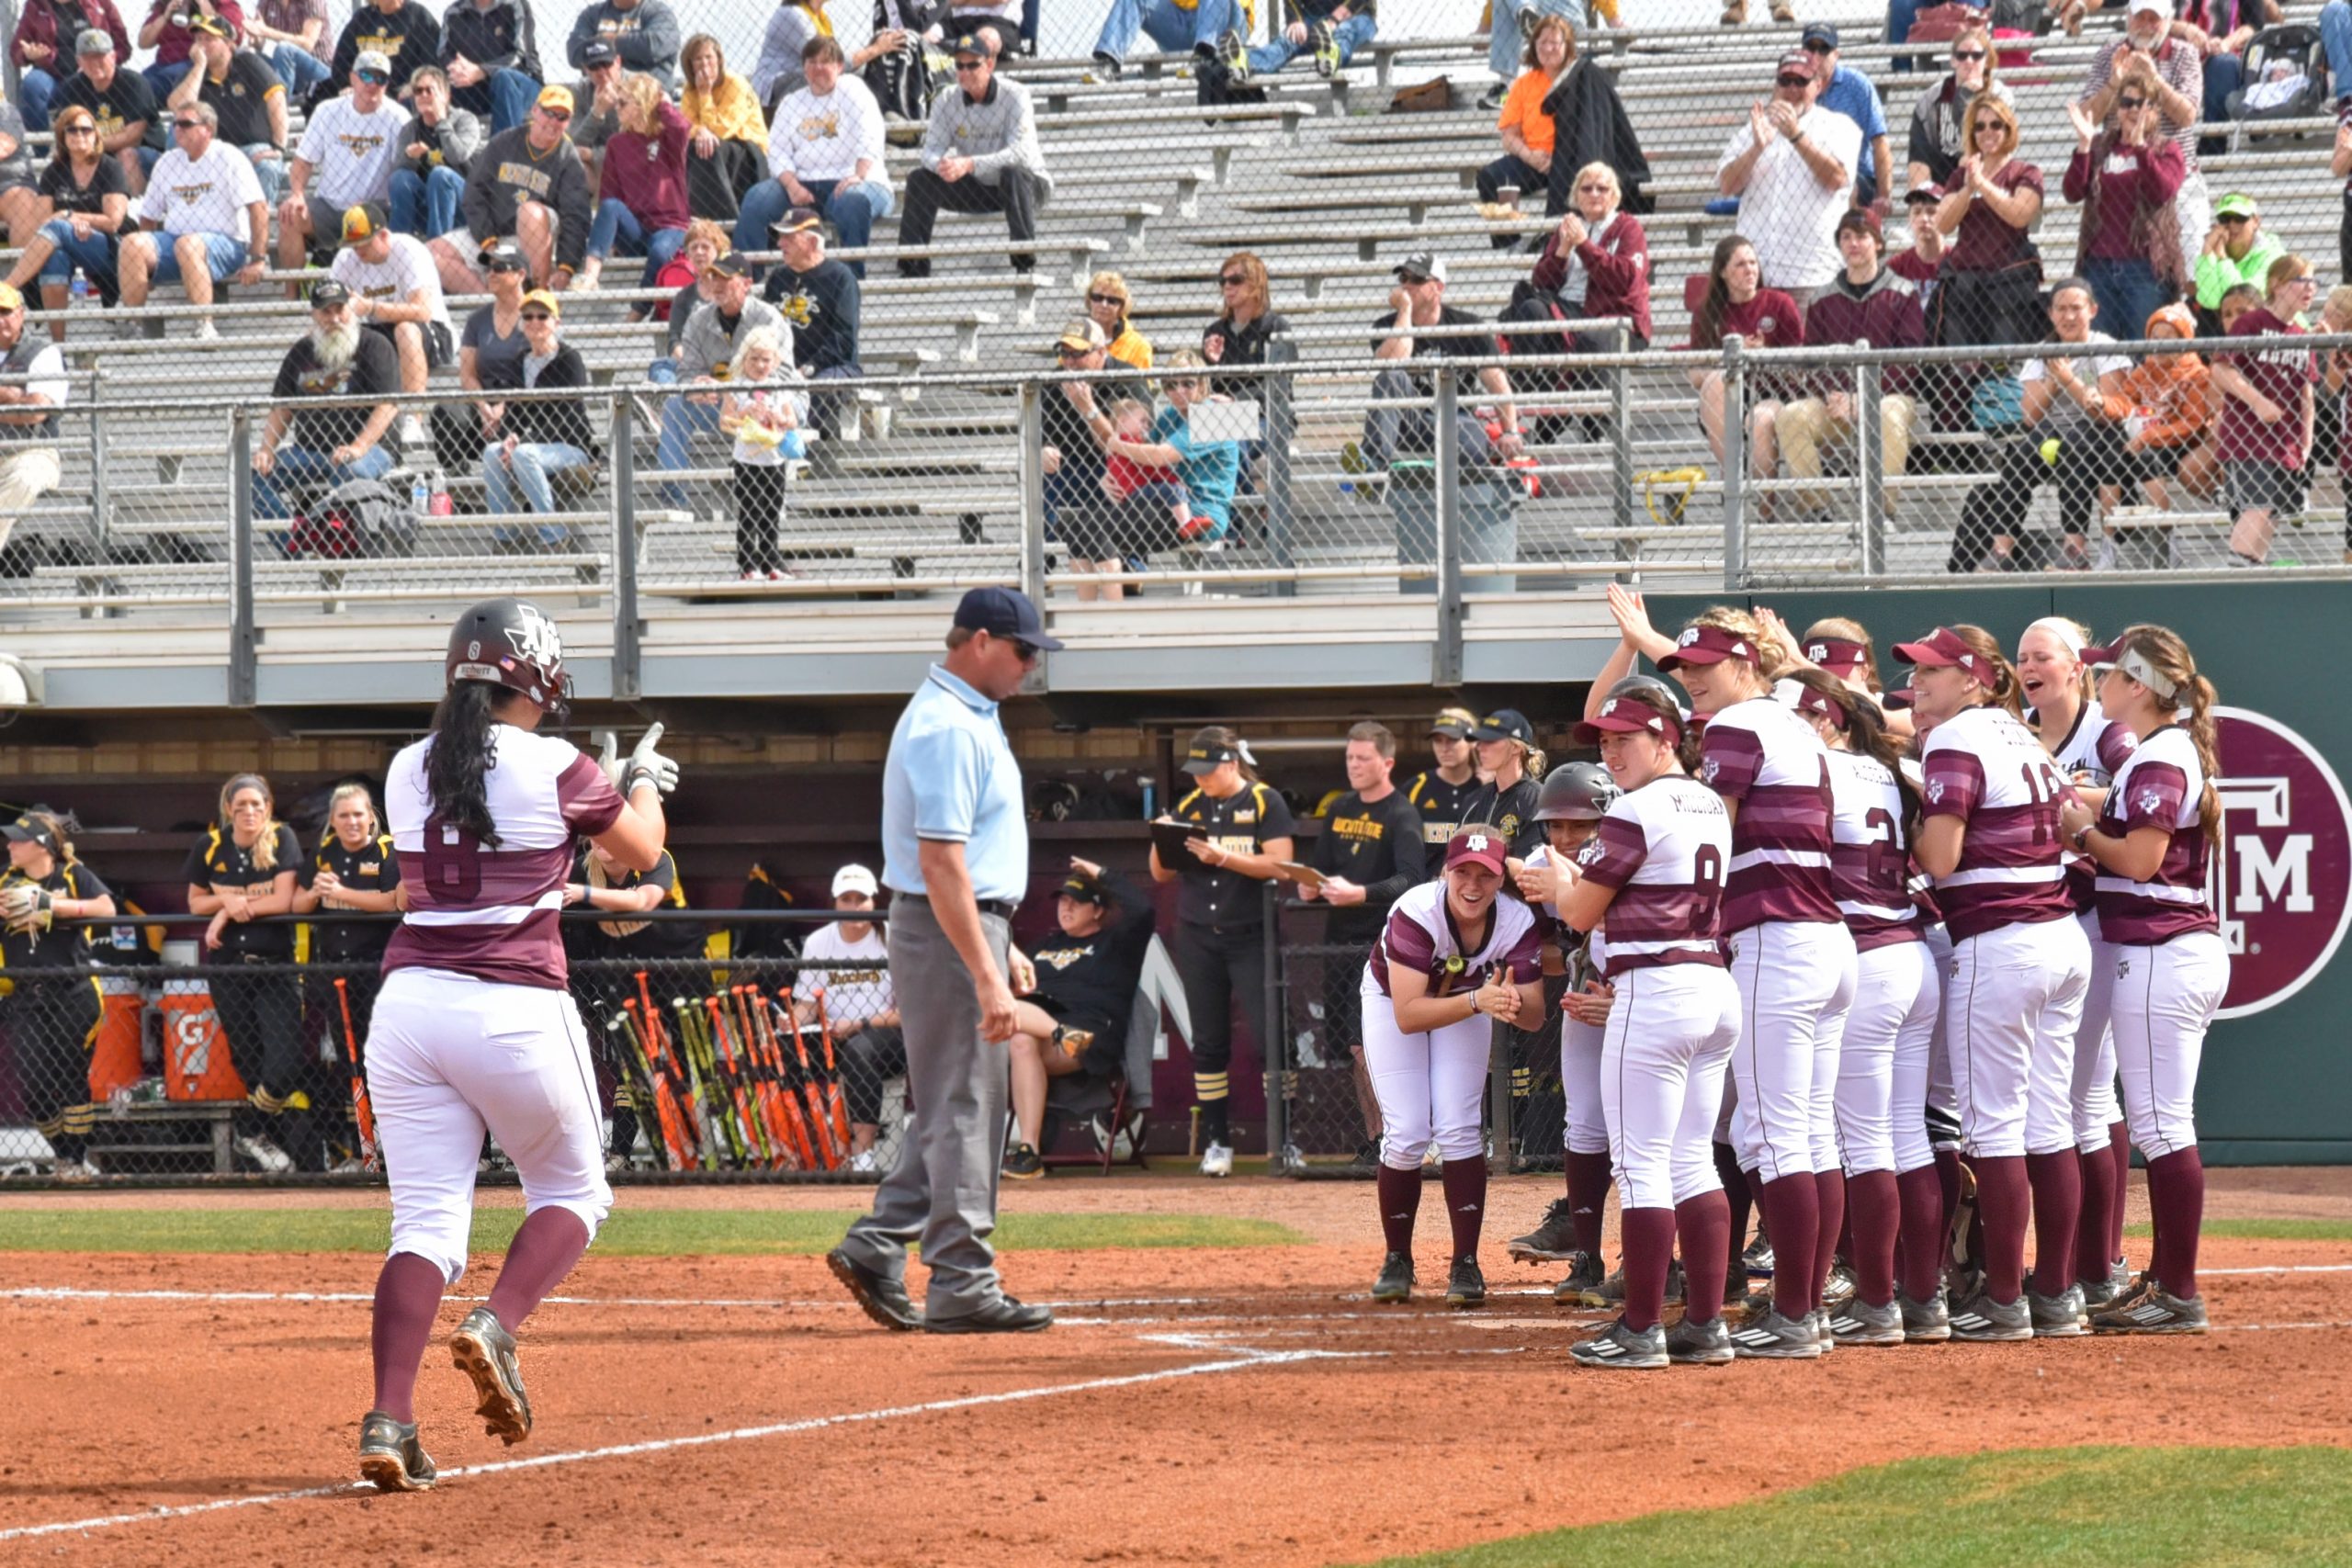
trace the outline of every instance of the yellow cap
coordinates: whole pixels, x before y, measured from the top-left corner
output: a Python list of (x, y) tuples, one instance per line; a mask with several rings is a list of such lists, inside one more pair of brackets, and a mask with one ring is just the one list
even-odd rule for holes
[(0, 281), (0, 313), (12, 313), (24, 308), (25, 302), (22, 294), (13, 286)]
[(535, 289), (526, 293), (520, 302), (520, 307), (542, 306), (556, 319), (560, 320), (562, 313), (560, 300), (554, 292), (544, 289)]
[(575, 106), (573, 96), (569, 89), (560, 85), (549, 85), (542, 89), (536, 101), (539, 107), (563, 109), (567, 111), (574, 110)]

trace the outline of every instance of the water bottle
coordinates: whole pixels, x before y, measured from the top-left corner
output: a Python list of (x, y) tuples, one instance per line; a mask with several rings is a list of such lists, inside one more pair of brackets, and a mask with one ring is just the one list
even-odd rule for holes
[(73, 274), (71, 282), (69, 308), (79, 308), (86, 306), (93, 297), (87, 277), (80, 268), (76, 268)]
[(1145, 821), (1156, 820), (1156, 781), (1147, 778), (1142, 783), (1142, 815)]
[(430, 515), (432, 498), (432, 486), (430, 477), (420, 469), (413, 477), (412, 483), (412, 510), (414, 516), (421, 518)]

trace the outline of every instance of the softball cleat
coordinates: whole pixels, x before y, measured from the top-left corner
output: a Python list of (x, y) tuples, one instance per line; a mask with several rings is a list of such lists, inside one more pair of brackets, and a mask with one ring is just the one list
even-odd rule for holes
[(433, 1460), (423, 1450), (415, 1423), (400, 1423), (384, 1412), (372, 1411), (364, 1416), (359, 1443), (359, 1468), (361, 1478), (385, 1493), (431, 1490), (438, 1476)]
[(484, 1419), (486, 1431), (511, 1446), (526, 1438), (531, 1431), (532, 1415), (521, 1377), (514, 1338), (485, 1306), (470, 1311), (449, 1340), (454, 1365), (471, 1378), (478, 1398), (477, 1414)]

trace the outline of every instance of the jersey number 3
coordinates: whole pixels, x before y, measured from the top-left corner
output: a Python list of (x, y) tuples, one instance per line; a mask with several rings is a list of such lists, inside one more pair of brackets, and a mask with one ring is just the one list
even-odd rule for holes
[(435, 897), (461, 904), (472, 902), (481, 893), (481, 844), (471, 834), (448, 827), (435, 818), (426, 822), (424, 836), (424, 863), (425, 883)]

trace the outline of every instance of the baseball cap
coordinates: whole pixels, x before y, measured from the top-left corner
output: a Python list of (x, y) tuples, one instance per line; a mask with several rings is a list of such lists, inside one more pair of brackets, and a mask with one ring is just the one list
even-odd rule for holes
[(1709, 664), (1731, 658), (1755, 660), (1758, 653), (1750, 640), (1721, 627), (1710, 626), (1686, 627), (1678, 637), (1676, 650), (1656, 660), (1661, 671), (1669, 671), (1684, 664)]
[(1430, 735), (1443, 734), (1457, 739), (1469, 739), (1477, 728), (1477, 717), (1467, 709), (1459, 707), (1448, 707), (1441, 710), (1427, 733)]
[(2255, 199), (2244, 192), (2226, 194), (2215, 203), (2213, 209), (2216, 218), (2237, 216), (2258, 217), (2258, 209)]
[(1246, 761), (1241, 748), (1223, 741), (1215, 728), (1204, 728), (1196, 732), (1187, 749), (1185, 760), (1181, 765), (1182, 771), (1193, 776), (1204, 776), (1226, 761)]
[(1447, 843), (1443, 864), (1446, 871), (1464, 863), (1474, 863), (1485, 866), (1498, 875), (1505, 871), (1509, 841), (1498, 829), (1487, 825), (1478, 824), (1459, 828)]
[(1946, 194), (1940, 186), (1932, 182), (1913, 186), (1905, 194), (1905, 204), (1916, 204), (1921, 202), (1940, 202)]
[(1662, 714), (1651, 705), (1624, 697), (1608, 697), (1591, 718), (1577, 722), (1571, 734), (1579, 746), (1596, 746), (1604, 733), (1645, 733), (1659, 736), (1670, 744), (1679, 740), (1682, 727), (1679, 719)]
[(1806, 45), (1820, 44), (1831, 50), (1839, 48), (1839, 33), (1834, 25), (1825, 22), (1817, 22), (1806, 26), (1801, 34), (1800, 43)]
[(62, 852), (54, 835), (44, 823), (29, 815), (22, 815), (0, 829), (0, 837), (11, 841), (34, 842), (55, 857)]
[(562, 309), (560, 296), (547, 289), (534, 289), (524, 294), (517, 309), (536, 306), (545, 309), (556, 320), (561, 320)]
[(1447, 281), (1448, 275), (1444, 259), (1429, 251), (1419, 251), (1407, 255), (1392, 269), (1395, 276), (1415, 280), (1433, 280), (1442, 283)]
[(1938, 626), (1927, 638), (1894, 645), (1893, 651), (1901, 660), (1920, 667), (1950, 667), (1961, 669), (1989, 687), (1994, 683), (1995, 674), (1983, 657), (1947, 627)]
[(85, 28), (75, 38), (76, 55), (96, 55), (113, 51), (114, 44), (111, 35), (102, 28)]
[(968, 55), (993, 59), (996, 51), (992, 36), (978, 29), (959, 34), (954, 41), (951, 53), (957, 58)]
[(1841, 678), (1853, 676), (1866, 667), (1869, 655), (1864, 644), (1849, 639), (1824, 637), (1807, 639), (1804, 647), (1804, 660), (1832, 675)]
[(813, 207), (794, 207), (772, 225), (772, 231), (778, 234), (794, 233), (820, 228), (822, 220), (821, 214)]
[(346, 303), (351, 298), (351, 291), (344, 283), (332, 277), (319, 279), (311, 288), (308, 298), (311, 308), (315, 310), (330, 309)]
[(967, 592), (957, 607), (953, 623), (957, 627), (986, 631), (998, 637), (1016, 638), (1033, 647), (1048, 651), (1061, 649), (1066, 645), (1047, 633), (1034, 602), (1018, 590), (1001, 587), (978, 587)]
[(1875, 212), (1866, 207), (1856, 207), (1847, 211), (1839, 220), (1836, 227), (1836, 234), (1839, 236), (1849, 231), (1865, 231), (1883, 244), (1883, 226)]
[(390, 59), (380, 51), (371, 49), (359, 51), (355, 58), (353, 68), (355, 73), (373, 73), (389, 78), (391, 69)]
[(1108, 903), (1108, 896), (1102, 885), (1097, 879), (1083, 873), (1073, 871), (1061, 886), (1059, 895), (1081, 901), (1102, 905)]
[(0, 281), (0, 313), (12, 313), (24, 308), (26, 302), (22, 295), (14, 286)]
[(2126, 15), (2136, 14), (2143, 11), (2169, 17), (2170, 9), (2165, 0), (2130, 0)]
[(1776, 78), (1784, 75), (1800, 75), (1811, 81), (1814, 68), (1812, 56), (1803, 49), (1789, 51), (1781, 56), (1775, 68)]
[(343, 215), (341, 233), (343, 243), (347, 245), (357, 244), (389, 229), (389, 217), (381, 205), (371, 201), (359, 204), (347, 209)]
[(525, 270), (526, 265), (518, 248), (511, 243), (500, 243), (483, 253), (482, 259), (486, 270), (492, 272), (520, 272)]
[(543, 88), (535, 101), (538, 107), (572, 111), (575, 107), (574, 96), (568, 88), (559, 85), (550, 85)]
[(582, 59), (584, 68), (595, 69), (616, 62), (619, 58), (617, 49), (609, 39), (599, 37), (591, 39), (582, 46)]
[(1535, 744), (1535, 734), (1531, 722), (1516, 709), (1501, 708), (1489, 713), (1478, 721), (1472, 732), (1473, 739), (1484, 741), (1506, 739), (1515, 740), (1531, 747)]
[(2120, 639), (2109, 645), (2084, 648), (2081, 652), (2082, 662), (2095, 670), (2116, 669), (2144, 686), (2162, 701), (2170, 702), (2177, 689), (2177, 683), (2154, 667), (2143, 655)]
[(720, 254), (706, 265), (705, 272), (718, 277), (729, 278), (748, 276), (749, 264), (740, 253), (730, 251)]
[(862, 894), (872, 899), (878, 892), (878, 884), (874, 873), (865, 865), (853, 863), (842, 866), (834, 874), (831, 887), (831, 896), (836, 898), (850, 893)]
[(1798, 684), (1791, 705), (1798, 714), (1827, 717), (1836, 728), (1842, 730), (1848, 728), (1849, 720), (1845, 709), (1818, 689), (1809, 685)]
[(232, 37), (232, 31), (225, 20), (219, 17), (209, 13), (202, 13), (192, 17), (188, 24), (188, 31), (223, 39)]
[(1104, 346), (1105, 337), (1100, 325), (1090, 318), (1079, 317), (1068, 320), (1056, 341), (1056, 346), (1085, 351)]

